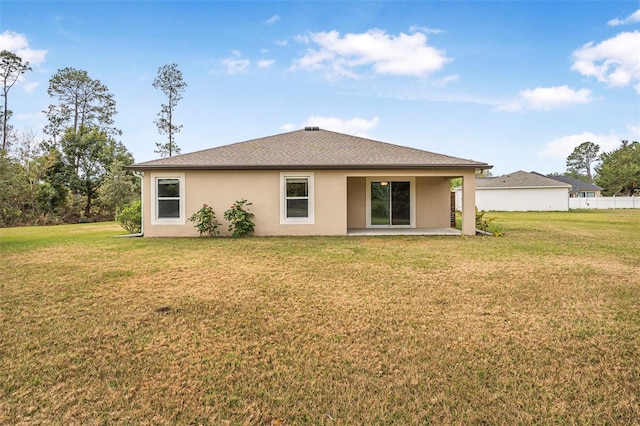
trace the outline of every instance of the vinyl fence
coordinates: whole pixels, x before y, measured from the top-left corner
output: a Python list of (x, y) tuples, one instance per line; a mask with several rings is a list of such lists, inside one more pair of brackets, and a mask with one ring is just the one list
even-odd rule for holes
[(640, 197), (636, 196), (631, 196), (629, 197), (586, 197), (582, 198), (578, 197), (574, 198), (569, 198), (569, 209), (607, 209), (630, 208), (640, 208)]

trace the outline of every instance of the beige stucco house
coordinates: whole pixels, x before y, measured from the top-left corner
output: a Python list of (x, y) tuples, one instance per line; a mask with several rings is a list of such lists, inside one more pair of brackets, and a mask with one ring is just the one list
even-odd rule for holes
[(413, 233), (417, 230), (451, 229), (451, 210), (450, 183), (453, 178), (462, 178), (462, 196), (466, 207), (462, 213), (462, 234), (475, 235), (475, 170), (492, 168), (486, 163), (453, 157), (310, 127), (305, 129), (166, 158), (135, 164), (130, 168), (143, 174), (143, 232), (145, 236), (197, 236), (198, 232), (188, 218), (206, 203), (214, 209), (220, 222), (224, 213), (235, 200), (246, 199), (253, 204), (249, 210), (254, 213), (255, 235), (346, 235), (363, 231), (382, 233), (386, 231)]

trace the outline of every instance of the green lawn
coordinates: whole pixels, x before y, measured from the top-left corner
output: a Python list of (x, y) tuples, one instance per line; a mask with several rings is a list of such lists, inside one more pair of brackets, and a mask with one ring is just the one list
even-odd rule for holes
[(126, 233), (113, 223), (0, 230), (0, 424), (342, 424), (638, 424), (640, 417), (640, 210), (552, 213), (491, 213), (505, 233), (505, 237), (339, 237), (142, 239), (113, 237)]

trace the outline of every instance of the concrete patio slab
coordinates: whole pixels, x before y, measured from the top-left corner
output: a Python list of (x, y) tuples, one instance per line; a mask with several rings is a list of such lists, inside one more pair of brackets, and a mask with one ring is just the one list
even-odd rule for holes
[(347, 230), (347, 235), (352, 236), (371, 236), (394, 235), (400, 236), (403, 235), (421, 235), (425, 236), (432, 235), (436, 236), (445, 235), (449, 235), (454, 236), (463, 234), (460, 230), (452, 228), (365, 228), (367, 229), (359, 228), (352, 228)]

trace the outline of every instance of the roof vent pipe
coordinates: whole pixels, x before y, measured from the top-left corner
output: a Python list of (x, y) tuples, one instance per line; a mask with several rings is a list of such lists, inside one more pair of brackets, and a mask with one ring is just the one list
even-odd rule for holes
[(321, 129), (318, 127), (305, 127), (304, 131), (318, 131)]

